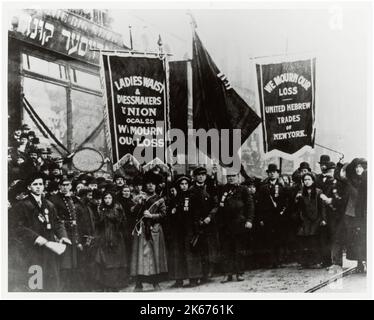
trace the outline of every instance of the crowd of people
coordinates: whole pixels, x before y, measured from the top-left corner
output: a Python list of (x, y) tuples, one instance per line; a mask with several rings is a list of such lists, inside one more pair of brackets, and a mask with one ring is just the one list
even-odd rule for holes
[[(276, 164), (269, 164), (265, 180), (242, 175), (227, 169), (225, 184), (219, 184), (215, 175), (202, 166), (195, 168), (192, 176), (186, 175), (171, 177), (157, 166), (130, 179), (117, 173), (110, 179), (68, 169), (62, 157), (53, 158), (51, 148), (38, 148), (39, 140), (26, 124), (10, 138), (8, 151), (9, 263), (9, 291), (117, 291), (132, 285), (136, 291), (142, 291), (144, 282), (152, 284), (155, 290), (160, 290), (160, 281), (173, 280), (173, 288), (198, 286), (211, 280), (212, 275), (223, 274), (222, 283), (244, 280), (244, 270), (258, 268), (276, 268), (296, 262), (299, 268), (342, 268), (344, 251), (348, 260), (358, 260), (358, 272), (366, 272), (367, 161), (358, 157), (349, 163), (333, 163), (328, 155), (322, 155), (319, 162), (321, 173), (315, 174), (308, 163), (302, 162), (293, 175), (283, 175)], [(29, 283), (35, 266), (40, 266), (42, 273), (42, 285)], [(56, 251), (56, 244), (63, 245), (63, 252)]]

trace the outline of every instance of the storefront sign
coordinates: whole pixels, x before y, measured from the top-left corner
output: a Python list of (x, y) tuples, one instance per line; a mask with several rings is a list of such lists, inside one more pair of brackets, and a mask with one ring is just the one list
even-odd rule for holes
[(99, 52), (91, 49), (125, 49), (121, 35), (85, 19), (70, 13), (64, 10), (24, 10), (19, 12), (13, 19), (18, 22), (17, 26), (12, 26), (11, 29), (24, 40), (46, 48), (72, 57), (77, 59), (81, 59), (95, 64), (99, 64)]

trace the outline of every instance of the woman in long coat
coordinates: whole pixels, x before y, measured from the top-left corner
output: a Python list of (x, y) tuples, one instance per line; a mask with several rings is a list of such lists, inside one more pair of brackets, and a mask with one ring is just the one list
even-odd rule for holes
[(124, 287), (127, 281), (127, 275), (126, 270), (128, 261), (127, 258), (125, 243), (123, 238), (122, 227), (123, 226), (125, 217), (121, 205), (115, 202), (113, 193), (108, 191), (103, 193), (102, 203), (99, 208), (98, 217), (96, 222), (97, 240), (97, 249), (95, 257), (96, 267), (97, 265), (96, 279), (104, 291), (114, 291)]
[(131, 261), (131, 276), (136, 277), (136, 282), (135, 291), (142, 291), (143, 287), (141, 283), (146, 282), (153, 284), (155, 291), (160, 290), (159, 284), (162, 274), (167, 273), (167, 257), (163, 230), (161, 223), (166, 214), (166, 209), (165, 200), (156, 193), (156, 187), (159, 181), (159, 176), (151, 172), (145, 175), (146, 196), (136, 198), (137, 203), (134, 207), (133, 210), (137, 217), (137, 222), (133, 231), (133, 235)]
[(326, 226), (326, 219), (325, 206), (321, 198), (322, 191), (315, 186), (315, 179), (314, 175), (310, 173), (306, 173), (302, 177), (303, 188), (296, 196), (296, 200), (297, 210), (299, 214), (299, 229), (297, 233), (300, 240), (300, 244), (302, 247), (300, 251), (301, 253), (300, 261), (301, 267), (309, 267), (313, 265), (321, 263), (321, 257), (319, 253), (319, 238), (320, 228)]
[(169, 278), (177, 281), (171, 286), (177, 288), (183, 286), (183, 279), (190, 279), (190, 286), (197, 285), (198, 279), (203, 276), (202, 267), (201, 248), (199, 248), (198, 244), (194, 245), (192, 241), (199, 234), (199, 220), (194, 219), (194, 217), (191, 212), (189, 187), (191, 182), (189, 178), (185, 176), (181, 176), (176, 182), (177, 192), (177, 196), (170, 214), (170, 227), (171, 239), (169, 256), (170, 254)]
[(366, 269), (366, 243), (367, 221), (367, 163), (365, 159), (359, 158), (355, 158), (351, 163), (343, 167), (342, 171), (343, 175), (343, 179), (346, 183), (346, 206), (344, 218), (345, 223), (346, 237), (345, 241), (347, 253), (347, 260), (358, 260), (358, 271), (363, 273)]

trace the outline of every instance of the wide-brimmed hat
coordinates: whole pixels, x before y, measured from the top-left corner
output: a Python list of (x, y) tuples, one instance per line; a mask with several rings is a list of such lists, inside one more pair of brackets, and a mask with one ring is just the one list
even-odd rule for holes
[(144, 184), (151, 183), (155, 184), (156, 185), (160, 184), (162, 181), (162, 177), (158, 174), (155, 173), (151, 171), (145, 173), (143, 181), (144, 181)]

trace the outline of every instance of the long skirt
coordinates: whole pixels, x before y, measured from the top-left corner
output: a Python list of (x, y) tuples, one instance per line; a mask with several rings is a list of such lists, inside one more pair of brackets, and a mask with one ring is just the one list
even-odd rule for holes
[(309, 236), (298, 236), (300, 248), (299, 251), (299, 257), (298, 261), (301, 265), (306, 266), (311, 266), (315, 264), (321, 263), (322, 259), (321, 252), (319, 245), (320, 244), (318, 235), (311, 235)]
[(347, 259), (351, 260), (355, 260), (366, 261), (366, 253), (367, 249), (366, 238), (366, 224), (361, 221), (363, 220), (355, 217), (345, 216), (346, 240)]
[(127, 265), (125, 245), (121, 238), (117, 245), (110, 247), (107, 246), (105, 240), (99, 241), (95, 256), (94, 278), (99, 286), (103, 288), (109, 288), (118, 289), (122, 288), (126, 286), (128, 281)]
[(183, 226), (178, 227), (172, 233), (169, 255), (169, 279), (178, 280), (191, 279), (195, 279), (202, 278), (203, 276), (202, 262), (204, 253), (199, 245), (195, 247), (191, 247), (191, 241), (193, 237), (193, 233), (192, 230), (188, 230)]
[(167, 257), (164, 236), (162, 226), (158, 223), (152, 226), (150, 239), (146, 239), (144, 225), (142, 222), (140, 235), (133, 235), (132, 247), (131, 262), (130, 272), (131, 276), (150, 276), (157, 275), (168, 272), (167, 261)]

